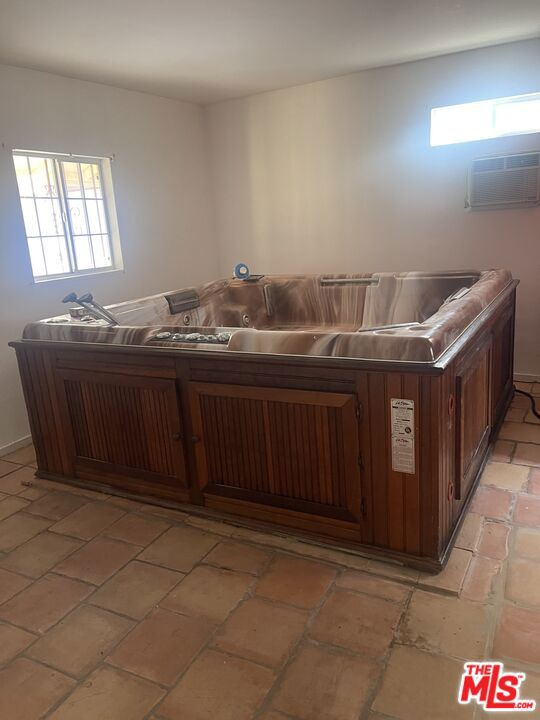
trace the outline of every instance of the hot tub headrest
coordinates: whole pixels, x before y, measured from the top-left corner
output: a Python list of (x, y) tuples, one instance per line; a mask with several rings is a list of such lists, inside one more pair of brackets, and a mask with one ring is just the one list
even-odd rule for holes
[(188, 288), (171, 293), (165, 296), (169, 306), (171, 314), (175, 314), (199, 307), (200, 303), (199, 297), (197, 291), (193, 288)]

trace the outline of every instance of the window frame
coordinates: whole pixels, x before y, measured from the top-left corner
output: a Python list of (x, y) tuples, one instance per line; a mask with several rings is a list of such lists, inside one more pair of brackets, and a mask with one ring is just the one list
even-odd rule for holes
[[(69, 278), (123, 271), (123, 265), (112, 180), (111, 163), (113, 157), (94, 156), (78, 154), (28, 150), (16, 148), (12, 150), (13, 163), (16, 156), (28, 158), (39, 157), (53, 161), (54, 177), (58, 193), (58, 203), (60, 207), (63, 237), (71, 270), (69, 272), (34, 275), (29, 244), (29, 237), (44, 238), (49, 236), (28, 236), (22, 208), (22, 200), (16, 170), (14, 165), (15, 175), (28, 256), (33, 282), (40, 283)], [(79, 236), (73, 232), (72, 220), (69, 209), (69, 197), (67, 191), (63, 162), (77, 163), (79, 176), (83, 192), (82, 201), (86, 200), (80, 164), (94, 164), (98, 166), (101, 182), (102, 196), (103, 206), (106, 233), (108, 240), (111, 257), (111, 265), (91, 268), (79, 269), (75, 247), (75, 238)], [(88, 231), (90, 231), (86, 202), (82, 202)], [(89, 244), (94, 262), (91, 238), (92, 233), (88, 232)], [(32, 197), (35, 201), (36, 196), (32, 184)]]
[[(435, 107), (431, 107), (430, 118), (430, 147), (444, 147), (450, 145), (459, 145), (472, 142), (481, 142), (494, 139), (534, 134), (540, 133), (540, 127), (533, 127), (524, 130), (516, 129), (505, 131), (497, 130), (497, 109), (506, 106), (517, 106), (523, 103), (540, 100), (540, 90), (530, 93), (492, 98), (482, 100)], [(441, 134), (440, 129), (434, 131), (434, 124), (441, 122), (441, 116), (446, 111), (451, 111), (460, 108), (469, 108), (473, 106), (484, 109), (491, 114), (491, 128), (483, 134), (471, 135), (462, 139), (440, 139)]]

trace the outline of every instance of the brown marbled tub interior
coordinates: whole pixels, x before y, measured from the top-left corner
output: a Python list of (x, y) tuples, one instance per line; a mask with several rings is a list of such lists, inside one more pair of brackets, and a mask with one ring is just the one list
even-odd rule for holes
[[(254, 280), (218, 280), (189, 290), (199, 305), (173, 314), (165, 293), (107, 307), (119, 321), (119, 326), (109, 326), (99, 321), (84, 321), (65, 315), (29, 324), (24, 331), (23, 338), (38, 340), (173, 347), (180, 352), (185, 350), (305, 355), (415, 362), (434, 362), (497, 298), (513, 279), (507, 269), (481, 271), (383, 273), (344, 275), (266, 275)], [(161, 341), (154, 338), (161, 331), (210, 334), (220, 330), (232, 333), (228, 344), (215, 344)], [(448, 301), (451, 296), (464, 288), (462, 297)]]

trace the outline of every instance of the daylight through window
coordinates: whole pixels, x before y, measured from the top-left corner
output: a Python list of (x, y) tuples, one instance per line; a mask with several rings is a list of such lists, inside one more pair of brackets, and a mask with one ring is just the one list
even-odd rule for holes
[(431, 137), (430, 142), (432, 146), (451, 144), (507, 136), (540, 132), (540, 92), (530, 94), (435, 108), (431, 109)]
[(105, 163), (110, 161), (102, 158), (88, 158), (14, 151), (13, 155), (26, 234), (34, 278), (39, 279), (101, 271), (115, 267), (115, 262), (110, 225), (110, 208), (107, 204)]

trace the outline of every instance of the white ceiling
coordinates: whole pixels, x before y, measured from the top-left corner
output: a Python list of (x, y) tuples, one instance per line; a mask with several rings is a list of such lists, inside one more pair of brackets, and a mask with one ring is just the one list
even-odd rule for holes
[(204, 103), (318, 80), (364, 69), (540, 35), (540, 0), (0, 0), (0, 62), (43, 70), (68, 76)]

